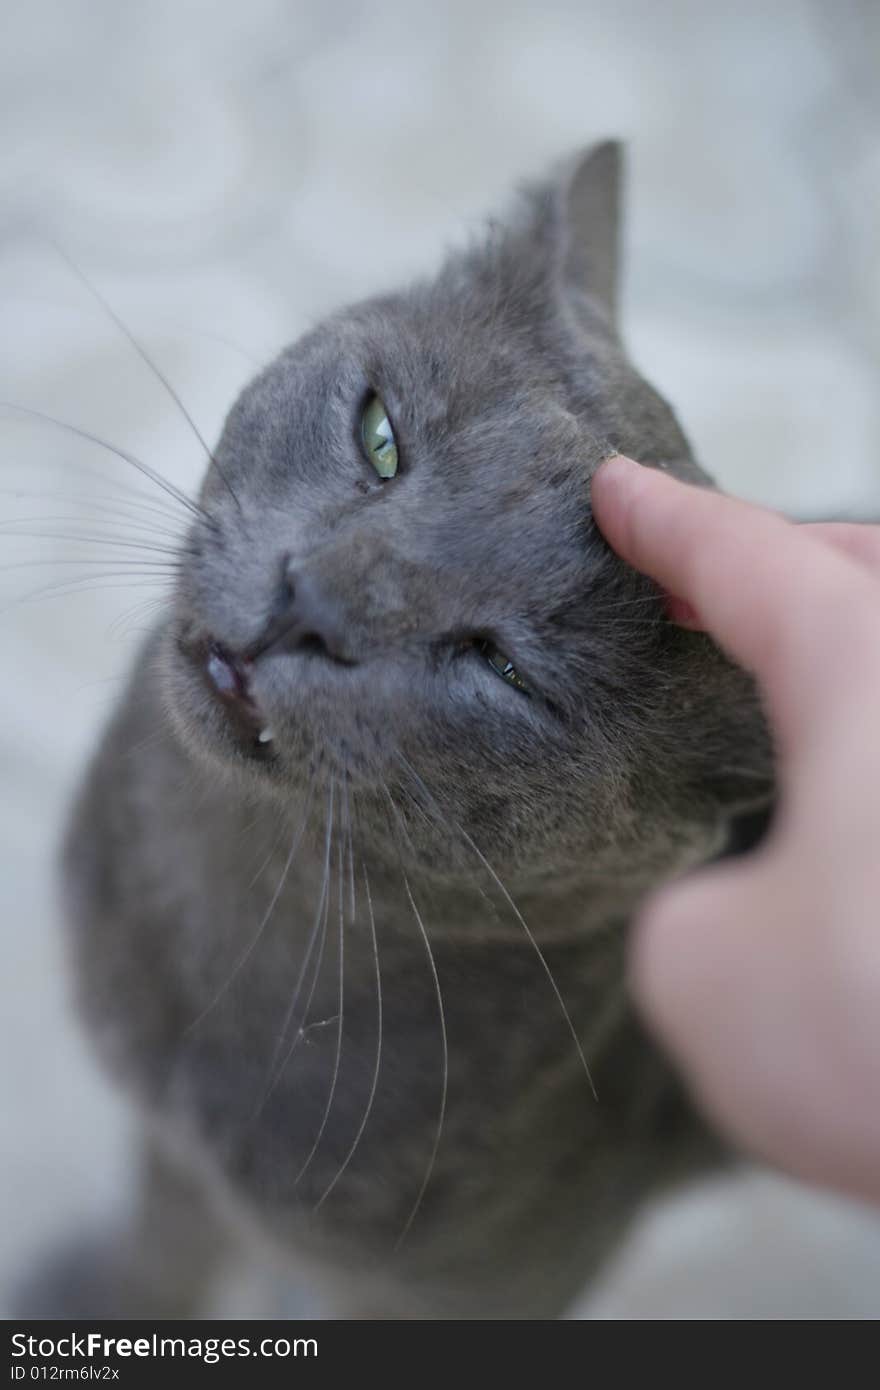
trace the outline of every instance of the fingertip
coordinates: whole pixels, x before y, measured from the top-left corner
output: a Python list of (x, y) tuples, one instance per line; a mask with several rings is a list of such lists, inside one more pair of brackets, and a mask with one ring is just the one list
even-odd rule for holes
[(630, 457), (620, 453), (615, 453), (603, 459), (597, 468), (595, 476), (598, 477), (600, 473), (607, 477), (632, 475), (633, 470), (640, 470), (643, 466)]
[(644, 468), (628, 456), (617, 454), (603, 460), (594, 474), (591, 484), (591, 503), (594, 518), (605, 538), (618, 553), (626, 553), (628, 540), (628, 518), (634, 496), (638, 489), (640, 476), (645, 472)]
[(634, 480), (644, 471), (642, 465), (624, 454), (615, 454), (602, 460), (594, 473), (591, 484), (591, 491), (594, 499), (598, 493), (603, 498), (632, 486)]

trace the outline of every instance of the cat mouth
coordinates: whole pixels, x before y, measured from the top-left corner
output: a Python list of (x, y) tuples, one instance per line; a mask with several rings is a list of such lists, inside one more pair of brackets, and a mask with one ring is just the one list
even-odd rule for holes
[(201, 645), (199, 651), (188, 653), (199, 667), (204, 681), (212, 695), (222, 706), (233, 729), (240, 740), (254, 756), (268, 757), (273, 751), (274, 734), (254, 695), (252, 685), (253, 662), (245, 658), (235, 656), (219, 643), (212, 641)]

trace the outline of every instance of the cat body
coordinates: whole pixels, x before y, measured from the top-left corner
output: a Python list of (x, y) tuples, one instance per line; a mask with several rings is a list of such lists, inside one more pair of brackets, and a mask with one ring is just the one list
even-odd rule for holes
[[(194, 1308), (233, 1240), (258, 1241), (280, 1269), (297, 1267), (342, 1315), (540, 1317), (561, 1313), (650, 1192), (721, 1156), (631, 1010), (624, 984), (625, 922), (649, 887), (719, 852), (733, 816), (767, 799), (772, 759), (753, 686), (702, 636), (672, 627), (653, 588), (611, 555), (589, 517), (589, 476), (614, 449), (705, 483), (671, 412), (629, 365), (615, 331), (618, 149), (605, 144), (557, 171), (485, 245), (453, 258), (434, 282), (346, 310), (290, 348), (246, 390), (229, 417), (182, 548), (176, 594), (144, 648), (74, 808), (65, 853), (65, 892), (80, 1000), (105, 1062), (138, 1102), (146, 1153), (142, 1199), (127, 1228), (92, 1251), (91, 1272), (53, 1282), (76, 1291), (83, 1315), (176, 1313)], [(373, 472), (363, 420), (383, 420), (377, 452), (395, 471)]]

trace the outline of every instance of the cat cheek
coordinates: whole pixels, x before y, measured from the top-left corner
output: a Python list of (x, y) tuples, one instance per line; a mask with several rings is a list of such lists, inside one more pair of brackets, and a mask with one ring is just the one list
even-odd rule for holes
[(664, 603), (666, 615), (675, 625), (694, 630), (700, 630), (704, 627), (695, 608), (689, 602), (666, 593)]

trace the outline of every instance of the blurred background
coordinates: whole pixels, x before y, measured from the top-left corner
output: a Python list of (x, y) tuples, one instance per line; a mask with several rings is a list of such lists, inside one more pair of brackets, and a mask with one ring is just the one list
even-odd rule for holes
[[(161, 496), (110, 451), (7, 405), (45, 413), (142, 457), (186, 489), (197, 485), (204, 457), (185, 419), (65, 257), (87, 274), (179, 392), (209, 442), (240, 387), (259, 364), (332, 307), (434, 267), (442, 253), (505, 203), (512, 186), (573, 148), (607, 134), (627, 139), (629, 164), (623, 326), (636, 363), (673, 402), (704, 463), (726, 487), (801, 516), (880, 516), (880, 7), (872, 0), (664, 0), (544, 0), (539, 4), (503, 0), (173, 0), (4, 0), (0, 71), (0, 400), (0, 766), (0, 912), (0, 1302), (36, 1252), (124, 1199), (128, 1168), (126, 1107), (99, 1076), (68, 1009), (52, 866), (61, 818), (76, 777), (162, 590), (161, 575), (111, 542), (126, 534), (120, 511), (142, 525)], [(575, 1312), (585, 1317), (856, 1317), (880, 1315), (880, 1221), (876, 1215), (757, 1172), (699, 1188), (647, 1215), (602, 1282)], [(259, 1280), (242, 1270), (216, 1311), (266, 1312)]]

